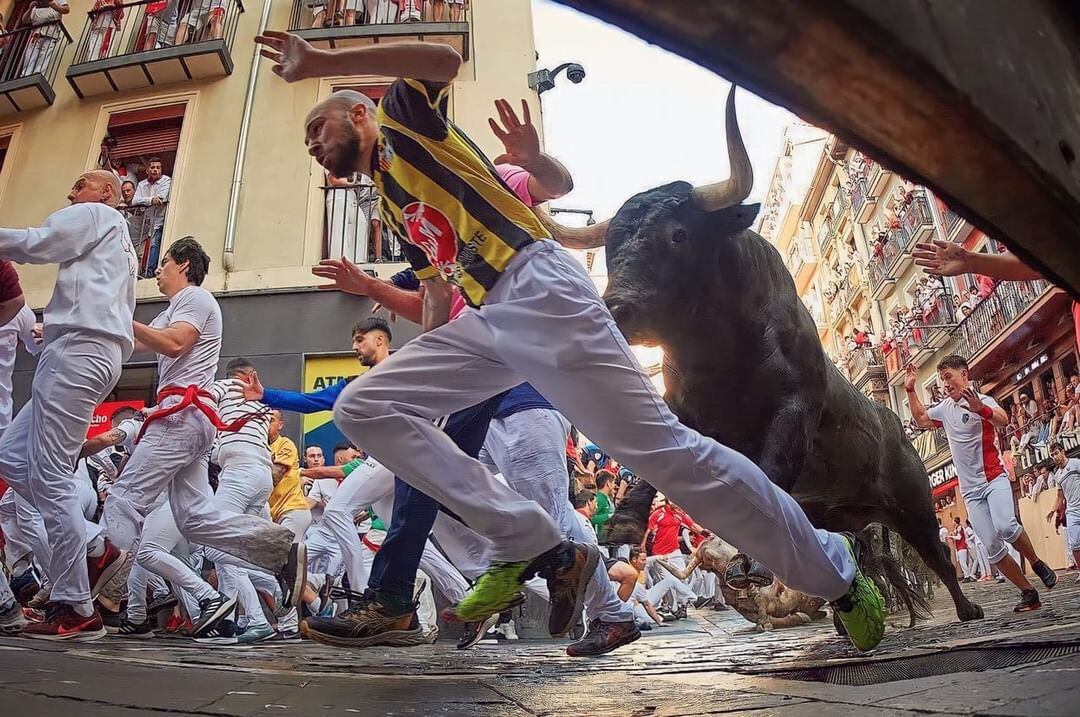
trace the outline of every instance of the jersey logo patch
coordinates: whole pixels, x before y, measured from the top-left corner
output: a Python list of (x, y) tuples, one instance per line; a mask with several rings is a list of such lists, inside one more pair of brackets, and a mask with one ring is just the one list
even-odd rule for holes
[(456, 231), (447, 216), (436, 207), (420, 202), (413, 202), (404, 207), (403, 212), (404, 223), (411, 242), (422, 249), (435, 268), (445, 274), (451, 273), (457, 258), (458, 242)]
[(970, 415), (968, 413), (964, 413), (961, 419), (963, 424), (964, 423), (968, 423), (970, 419)]

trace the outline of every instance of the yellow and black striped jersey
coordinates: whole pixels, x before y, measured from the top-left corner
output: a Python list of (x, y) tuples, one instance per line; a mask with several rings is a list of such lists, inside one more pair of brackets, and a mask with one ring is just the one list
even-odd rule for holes
[(445, 118), (448, 85), (404, 78), (395, 82), (382, 98), (376, 116), (380, 131), (371, 174), (382, 198), (381, 217), (402, 242), (402, 249), (420, 280), (440, 275), (459, 287), (468, 304), (479, 307), (512, 258), (521, 249), (535, 240), (550, 237), (537, 218), (500, 179), (493, 165), (461, 130)]

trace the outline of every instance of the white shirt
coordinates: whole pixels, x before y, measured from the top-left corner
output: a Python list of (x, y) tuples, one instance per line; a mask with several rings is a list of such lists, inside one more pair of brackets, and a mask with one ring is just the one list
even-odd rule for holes
[(140, 414), (140, 418), (130, 417), (122, 421), (114, 428), (123, 434), (123, 437), (117, 445), (121, 446), (128, 455), (134, 452), (134, 441), (143, 426), (143, 419)]
[(317, 524), (320, 520), (323, 514), (325, 507), (328, 503), (338, 491), (340, 484), (336, 479), (320, 479), (314, 481), (307, 497), (318, 504), (311, 508), (312, 518), (312, 525)]
[[(957, 472), (961, 494), (967, 498), (973, 491), (981, 490), (989, 481), (1008, 473), (996, 444), (996, 432), (992, 423), (982, 418), (948, 396), (936, 405), (929, 408), (927, 413), (937, 426), (944, 428)], [(984, 394), (978, 394), (981, 401), (993, 410), (1001, 407), (992, 397)]]
[(939, 529), (939, 541), (945, 544), (948, 544), (949, 531), (946, 527), (942, 526)]
[(229, 423), (244, 416), (261, 412), (260, 416), (248, 420), (238, 432), (220, 432), (218, 436), (217, 461), (223, 468), (227, 465), (255, 462), (264, 465), (269, 471), (273, 464), (269, 447), (268, 433), (270, 418), (265, 406), (262, 402), (245, 400), (243, 393), (243, 385), (239, 380), (226, 378), (213, 383), (210, 389), (218, 404), (218, 414), (224, 423)]
[(12, 320), (0, 327), (0, 433), (11, 423), (13, 410), (12, 397), (12, 374), (16, 358), (17, 344), (21, 340), (27, 351), (33, 355), (39, 353), (41, 348), (33, 339), (32, 330), (36, 322), (36, 317), (32, 310), (24, 306)]
[(0, 229), (0, 257), (22, 264), (59, 264), (54, 293), (44, 312), (45, 344), (69, 331), (88, 331), (117, 338), (123, 346), (123, 361), (130, 357), (134, 344), (132, 322), (135, 304), (135, 290), (138, 259), (131, 244), (125, 219), (117, 210), (102, 203), (80, 203), (71, 205), (50, 215), (41, 228)]
[[(151, 199), (157, 198), (164, 202), (168, 202), (171, 185), (171, 178), (163, 174), (156, 182), (152, 183), (145, 179), (138, 182), (131, 204), (133, 206), (151, 206)], [(155, 231), (164, 224), (165, 209), (161, 205), (147, 210), (143, 216), (152, 218)]]
[(1066, 502), (1066, 513), (1069, 525), (1075, 525), (1074, 521), (1080, 521), (1080, 459), (1072, 458), (1067, 460), (1066, 466), (1055, 470), (1055, 479), (1064, 495)]
[(151, 324), (152, 328), (163, 329), (175, 323), (184, 322), (194, 327), (199, 334), (194, 344), (183, 354), (175, 359), (161, 354), (158, 359), (159, 388), (174, 387), (185, 388), (192, 385), (207, 390), (213, 382), (219, 360), (222, 340), (222, 323), (219, 305), (211, 293), (201, 287), (192, 285), (184, 288), (170, 299), (168, 308), (156, 317)]

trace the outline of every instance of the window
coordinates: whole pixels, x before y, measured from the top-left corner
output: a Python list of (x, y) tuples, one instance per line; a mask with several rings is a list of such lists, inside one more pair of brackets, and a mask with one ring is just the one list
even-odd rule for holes
[(0, 174), (2, 174), (11, 140), (11, 136), (9, 133), (8, 135), (0, 136)]
[(115, 113), (110, 116), (106, 135), (103, 139), (98, 165), (115, 172), (121, 177), (123, 200), (120, 208), (127, 218), (132, 242), (140, 258), (140, 278), (152, 277), (158, 266), (162, 240), (167, 216), (174, 170), (186, 104), (177, 104)]

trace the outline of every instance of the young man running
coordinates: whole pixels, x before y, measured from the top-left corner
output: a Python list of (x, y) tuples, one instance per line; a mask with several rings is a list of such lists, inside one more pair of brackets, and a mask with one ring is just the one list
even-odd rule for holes
[[(67, 198), (72, 205), (51, 214), (42, 227), (29, 229), (0, 229), (0, 258), (25, 263), (60, 265), (53, 295), (45, 310), (44, 345), (32, 383), (33, 398), (19, 412), (0, 440), (0, 471), (12, 488), (40, 513), (46, 527), (51, 557), (46, 568), (52, 587), (44, 621), (23, 628), (27, 636), (46, 639), (94, 640), (107, 634), (91, 600), (127, 558), (98, 535), (89, 536), (76, 485), (75, 465), (95, 408), (117, 384), (123, 362), (133, 350), (132, 322), (137, 263), (123, 216), (115, 209), (120, 199), (119, 181), (108, 171), (91, 171), (79, 176)], [(93, 556), (88, 566), (86, 550), (88, 536), (92, 541)]]
[[(1059, 495), (1056, 513), (1066, 515), (1066, 546), (1072, 553), (1077, 565), (1080, 565), (1080, 459), (1068, 458), (1061, 443), (1050, 444), (1050, 455), (1055, 467), (1054, 479), (1059, 488)], [(1080, 575), (1075, 582), (1080, 583)]]
[[(159, 391), (156, 410), (147, 416), (125, 469), (112, 487), (101, 520), (108, 537), (127, 550), (134, 546), (145, 516), (150, 513), (156, 499), (166, 490), (177, 529), (191, 543), (217, 550), (210, 559), (276, 573), (287, 602), (298, 599), (306, 576), (302, 544), (294, 544), (292, 531), (257, 516), (223, 512), (215, 505), (208, 479), (209, 453), (217, 430), (241, 430), (242, 420), (226, 426), (218, 417), (211, 389), (221, 352), (221, 315), (215, 297), (201, 286), (209, 266), (209, 257), (192, 237), (184, 237), (170, 246), (157, 273), (157, 285), (169, 300), (168, 307), (149, 325), (134, 323), (135, 336), (140, 346), (158, 354)], [(226, 598), (208, 586), (184, 564), (168, 560), (161, 550), (160, 559), (147, 567), (190, 592), (200, 601), (199, 631), (204, 632), (233, 611), (236, 598)]]
[[(1056, 573), (1036, 555), (1029, 538), (1016, 518), (1010, 482), (996, 442), (995, 428), (1003, 428), (1008, 422), (1007, 414), (992, 397), (979, 393), (971, 386), (966, 358), (950, 354), (937, 365), (939, 379), (946, 393), (944, 400), (928, 409), (924, 407), (915, 389), (917, 375), (913, 366), (908, 365), (905, 386), (913, 418), (921, 429), (944, 428), (958, 476), (960, 492), (966, 503), (972, 527), (986, 547), (990, 563), (1021, 591), (1021, 601), (1013, 608), (1016, 613), (1041, 608), (1038, 592), (1024, 575), (1020, 567), (1008, 553), (1005, 543), (1011, 544), (1030, 562), (1034, 571), (1049, 590), (1057, 583)], [(966, 561), (966, 548), (963, 556), (958, 543), (958, 559)]]
[[(584, 269), (551, 239), (541, 220), (506, 188), (482, 153), (444, 116), (450, 85), (461, 66), (462, 59), (451, 47), (426, 42), (320, 52), (295, 35), (272, 32), (258, 38), (276, 74), (287, 80), (365, 72), (398, 78), (376, 109), (369, 98), (352, 91), (337, 92), (310, 112), (305, 131), (308, 152), (337, 177), (361, 170), (372, 175), (383, 201), (383, 218), (393, 228), (425, 288), (424, 333), (376, 368), (347, 385), (335, 406), (335, 423), (404, 480), (436, 500), (494, 543), (498, 559), (457, 609), (459, 619), (475, 621), (512, 604), (524, 580), (541, 570), (558, 576), (556, 582), (579, 606), (599, 553), (564, 543), (558, 527), (539, 506), (500, 489), (485, 466), (456, 447), (431, 421), (528, 381), (580, 429), (635, 472), (645, 475), (674, 500), (691, 506), (722, 537), (749, 550), (791, 587), (832, 600), (856, 647), (871, 650), (884, 634), (884, 601), (874, 584), (858, 572), (850, 539), (813, 528), (800, 506), (745, 457), (680, 424), (643, 373)], [(450, 281), (457, 285), (471, 308), (449, 324)]]

